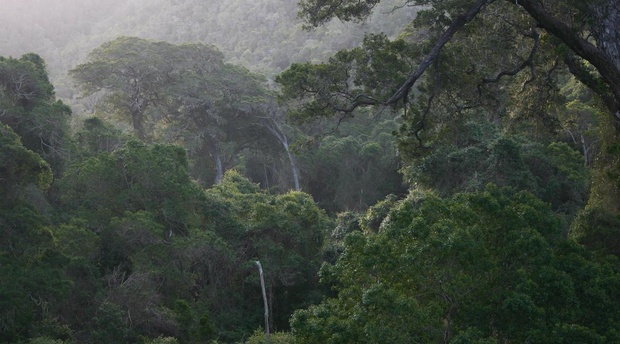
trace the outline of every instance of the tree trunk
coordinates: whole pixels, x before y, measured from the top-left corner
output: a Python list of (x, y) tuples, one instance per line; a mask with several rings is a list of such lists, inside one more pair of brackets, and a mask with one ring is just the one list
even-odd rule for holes
[(213, 157), (216, 171), (215, 177), (215, 181), (214, 179), (215, 184), (218, 184), (223, 180), (224, 172), (220, 149), (220, 147), (218, 143), (216, 143), (212, 146), (214, 147), (213, 152)]
[(144, 125), (144, 118), (145, 110), (148, 104), (148, 101), (138, 95), (139, 89), (135, 91), (136, 95), (133, 96), (133, 101), (130, 105), (130, 111), (132, 123), (133, 128), (136, 135), (141, 141), (145, 141), (146, 135)]
[[(606, 105), (614, 117), (620, 118), (620, 63), (619, 44), (617, 40), (620, 22), (618, 4), (618, 0), (599, 1), (591, 6), (590, 13), (598, 23), (592, 27), (592, 33), (597, 45), (581, 37), (579, 33), (546, 10), (538, 0), (519, 0), (515, 2), (509, 1), (523, 7), (540, 26), (560, 40), (573, 52), (596, 68), (605, 84), (607, 85), (612, 96), (612, 101), (606, 101)], [(601, 89), (592, 89), (604, 99), (608, 96), (601, 93)]]
[(296, 164), (296, 160), (294, 154), (291, 152), (287, 141), (282, 142), (288, 157), (290, 164), (294, 183), (295, 191), (300, 191), (300, 187), (299, 176), (298, 168)]
[(269, 310), (267, 297), (266, 292), (264, 277), (262, 265), (261, 265), (260, 261), (255, 261), (255, 263), (258, 267), (262, 293), (264, 306), (264, 318), (265, 328), (266, 342), (269, 343), (270, 339), (270, 332), (269, 327), (270, 329), (269, 318)]
[(199, 135), (202, 147), (199, 154), (203, 156), (208, 160), (209, 155), (211, 158), (214, 166), (215, 172), (215, 176), (213, 180), (215, 185), (219, 184), (223, 180), (224, 172), (224, 165), (222, 161), (221, 144), (217, 139), (215, 135), (205, 132), (204, 132)]
[(294, 154), (290, 149), (287, 136), (286, 135), (274, 117), (270, 117), (269, 120), (270, 123), (266, 125), (268, 129), (280, 142), (283, 146), (287, 154), (289, 161), (293, 178), (294, 185), (295, 191), (300, 191), (299, 172)]
[(144, 116), (143, 112), (138, 109), (134, 109), (131, 114), (132, 122), (132, 126), (136, 135), (140, 141), (145, 141), (146, 137), (146, 135), (144, 127)]

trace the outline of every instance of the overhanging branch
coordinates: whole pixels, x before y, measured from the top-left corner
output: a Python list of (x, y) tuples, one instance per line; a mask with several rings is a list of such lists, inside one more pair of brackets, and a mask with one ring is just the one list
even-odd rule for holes
[(581, 37), (567, 25), (556, 18), (551, 14), (547, 12), (537, 0), (519, 0), (517, 4), (525, 9), (531, 17), (535, 19), (538, 25), (559, 39), (570, 48), (573, 52), (593, 65), (598, 71), (604, 80), (609, 86), (616, 100), (610, 109), (612, 112), (617, 111), (620, 106), (620, 70), (618, 70), (613, 60), (597, 47), (585, 39)]
[(459, 31), (462, 27), (475, 18), (478, 13), (487, 5), (495, 1), (496, 0), (480, 0), (473, 5), (467, 12), (457, 16), (443, 34), (438, 39), (430, 52), (425, 57), (418, 67), (407, 79), (403, 84), (384, 104), (389, 105), (394, 104), (407, 96), (409, 91), (418, 79), (423, 75), (426, 70), (436, 59), (445, 45), (451, 40), (455, 33)]
[(415, 71), (409, 75), (405, 81), (401, 86), (389, 99), (382, 101), (365, 96), (360, 96), (356, 97), (355, 101), (347, 107), (333, 107), (334, 110), (345, 113), (351, 113), (357, 108), (361, 106), (382, 105), (386, 106), (395, 104), (400, 101), (405, 100), (410, 90), (417, 81), (435, 61), (444, 47), (460, 29), (475, 18), (482, 10), (485, 6), (494, 2), (496, 0), (479, 0), (466, 12), (456, 16), (452, 22), (444, 32), (439, 37), (431, 50), (424, 58)]
[(613, 108), (615, 102), (611, 92), (606, 83), (601, 78), (594, 75), (587, 70), (586, 67), (571, 54), (566, 54), (564, 57), (564, 62), (571, 74), (579, 81), (598, 95), (608, 108)]

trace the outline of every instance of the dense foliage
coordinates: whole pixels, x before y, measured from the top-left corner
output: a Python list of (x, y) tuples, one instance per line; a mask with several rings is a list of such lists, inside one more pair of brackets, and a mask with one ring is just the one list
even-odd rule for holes
[(516, 342), (561, 343), (575, 341), (597, 343), (619, 341), (617, 303), (620, 278), (617, 259), (597, 256), (573, 242), (564, 240), (560, 220), (544, 202), (525, 192), (517, 193), (491, 186), (479, 193), (461, 194), (442, 199), (430, 194), (413, 193), (406, 199), (396, 203), (384, 220), (377, 234), (366, 228), (346, 236), (344, 251), (335, 265), (323, 266), (321, 273), (323, 279), (333, 284), (338, 296), (324, 301), (320, 305), (296, 312), (292, 319), (293, 333), (300, 343), (401, 343), (414, 342), (431, 343), (446, 340), (457, 343)]
[[(39, 30), (68, 15), (76, 20), (52, 33), (40, 49), (68, 55), (86, 41), (91, 53), (52, 63), (71, 72), (54, 78), (67, 94), (82, 94), (71, 100), (79, 115), (57, 98), (44, 59), (34, 53), (0, 59), (0, 343), (611, 343), (620, 342), (620, 159), (618, 115), (620, 54), (617, 25), (620, 19), (616, 1), (450, 0), (303, 0), (297, 5), (284, 1), (131, 1), (72, 3), (63, 14), (54, 9), (29, 29)], [(44, 9), (46, 3), (29, 0), (8, 10), (0, 41), (16, 50), (38, 48), (31, 40), (19, 47), (18, 10), (28, 2)], [(362, 27), (385, 31), (364, 36)], [(390, 22), (380, 19), (386, 10), (391, 8)], [(346, 26), (333, 18), (362, 25)]]

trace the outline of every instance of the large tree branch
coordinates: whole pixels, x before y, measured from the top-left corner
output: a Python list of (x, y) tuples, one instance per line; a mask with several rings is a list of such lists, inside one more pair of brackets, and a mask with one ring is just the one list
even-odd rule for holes
[(418, 79), (423, 75), (426, 70), (436, 59), (445, 45), (451, 40), (455, 33), (459, 31), (462, 27), (475, 18), (478, 13), (487, 5), (495, 1), (496, 0), (480, 0), (475, 3), (466, 13), (456, 16), (450, 25), (442, 35), (438, 39), (430, 52), (425, 57), (416, 70), (411, 74), (409, 76), (403, 84), (385, 103), (387, 106), (393, 104), (407, 97), (409, 91)]
[(444, 47), (460, 29), (476, 17), (485, 6), (496, 0), (479, 0), (466, 12), (456, 16), (452, 22), (444, 32), (439, 37), (431, 50), (424, 58), (415, 71), (407, 77), (405, 81), (397, 91), (388, 99), (384, 101), (380, 101), (363, 95), (357, 96), (353, 102), (347, 107), (343, 107), (331, 106), (334, 110), (345, 113), (351, 113), (358, 107), (362, 106), (379, 105), (392, 105), (402, 100), (406, 100), (410, 90), (417, 81), (435, 61)]
[(576, 57), (572, 54), (567, 54), (564, 57), (564, 62), (571, 74), (578, 80), (600, 96), (602, 100), (609, 109), (613, 109), (615, 105), (615, 100), (611, 93), (607, 84), (603, 82), (600, 78), (590, 73), (582, 63), (576, 59)]
[[(609, 109), (613, 112), (617, 111), (620, 104), (620, 72), (616, 66), (615, 61), (607, 55), (600, 49), (585, 39), (579, 36), (577, 32), (545, 10), (538, 0), (518, 0), (516, 3), (524, 8), (529, 14), (533, 18), (537, 21), (538, 25), (559, 39), (571, 49), (576, 54), (587, 61), (595, 67), (608, 85), (614, 95), (615, 101), (614, 107)], [(510, 0), (512, 4), (515, 1)]]

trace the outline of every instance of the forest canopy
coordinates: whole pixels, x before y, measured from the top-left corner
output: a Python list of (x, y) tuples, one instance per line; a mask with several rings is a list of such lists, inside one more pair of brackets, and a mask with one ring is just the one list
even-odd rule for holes
[[(21, 57), (0, 56), (0, 343), (490, 343), (620, 343), (620, 115), (620, 9), (616, 0), (576, 1), (518, 0), (301, 0), (297, 5), (284, 1), (134, 1), (101, 3), (88, 1), (51, 9), (28, 29), (40, 31), (60, 18), (69, 18), (64, 29), (50, 29), (43, 45), (22, 39), (19, 22), (24, 4), (9, 7), (0, 47)], [(36, 5), (31, 20), (49, 3), (27, 0)]]

